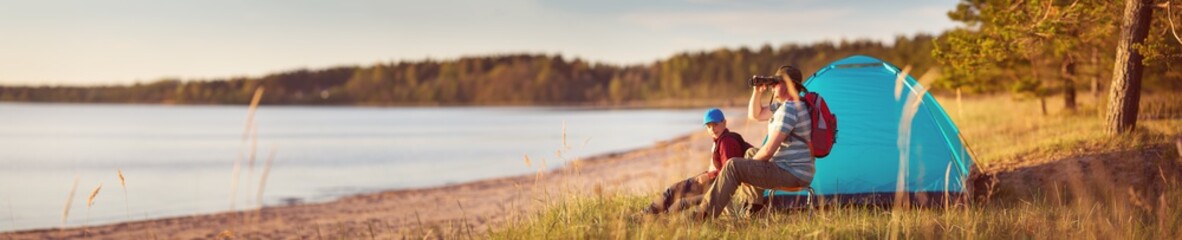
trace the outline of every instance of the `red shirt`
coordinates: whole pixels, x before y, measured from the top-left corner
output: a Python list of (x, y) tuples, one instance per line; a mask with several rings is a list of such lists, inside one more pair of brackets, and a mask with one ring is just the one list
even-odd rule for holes
[(751, 146), (743, 140), (741, 135), (729, 131), (729, 129), (723, 132), (719, 137), (714, 139), (714, 147), (712, 154), (712, 168), (706, 172), (711, 178), (715, 178), (728, 159), (735, 157), (744, 157), (746, 149), (745, 145)]

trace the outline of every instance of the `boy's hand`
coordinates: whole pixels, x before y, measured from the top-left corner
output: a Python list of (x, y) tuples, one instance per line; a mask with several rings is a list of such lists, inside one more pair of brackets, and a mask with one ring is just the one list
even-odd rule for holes
[(754, 91), (761, 93), (767, 90), (767, 85), (758, 85), (753, 87)]
[(695, 180), (700, 184), (703, 185), (712, 184), (714, 179), (707, 173), (705, 174), (701, 174), (698, 176), (697, 176)]

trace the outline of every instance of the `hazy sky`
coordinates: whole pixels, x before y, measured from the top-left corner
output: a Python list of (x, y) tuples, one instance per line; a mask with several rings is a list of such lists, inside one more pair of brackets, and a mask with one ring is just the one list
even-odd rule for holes
[(481, 0), (372, 1), (218, 0), (183, 1), (161, 0), (121, 1), (0, 0), (0, 85), (85, 85), (148, 82), (169, 76), (187, 79), (261, 75), (300, 67), (319, 68), (343, 65), (362, 65), (399, 60), (450, 59), (462, 56), (508, 53), (546, 53), (616, 64), (648, 63), (680, 52), (744, 46), (755, 48), (763, 44), (808, 43), (823, 40), (869, 38), (889, 41), (899, 34), (936, 33), (955, 26), (944, 14), (955, 6), (957, 0), (874, 1), (807, 0), (770, 1), (678, 0)]

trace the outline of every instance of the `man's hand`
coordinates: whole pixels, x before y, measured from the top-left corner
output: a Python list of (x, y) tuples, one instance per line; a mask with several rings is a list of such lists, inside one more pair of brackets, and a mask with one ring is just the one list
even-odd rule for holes
[(695, 178), (696, 182), (697, 182), (702, 185), (705, 185), (713, 183), (714, 178), (709, 175), (708, 173), (703, 173), (705, 174), (700, 174)]
[(755, 92), (756, 93), (761, 93), (767, 90), (768, 85), (756, 85), (758, 86), (754, 86), (753, 89)]
[(750, 98), (748, 108), (748, 117), (750, 120), (761, 121), (766, 121), (771, 117), (771, 113), (767, 107), (761, 105), (759, 101), (762, 98), (761, 93), (768, 90), (768, 85), (758, 85), (752, 87), (753, 91)]

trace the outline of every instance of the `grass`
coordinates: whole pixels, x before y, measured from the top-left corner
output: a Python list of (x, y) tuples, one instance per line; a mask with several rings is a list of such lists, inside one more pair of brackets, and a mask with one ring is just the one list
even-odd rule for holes
[[(907, 238), (1096, 239), (1170, 239), (1182, 234), (1178, 227), (1182, 222), (1182, 188), (1175, 179), (1162, 177), (1152, 180), (1155, 186), (1141, 189), (1113, 187), (1098, 188), (1093, 185), (1077, 184), (1075, 190), (1044, 190), (1004, 200), (979, 201), (972, 204), (929, 208), (909, 208), (894, 212), (890, 209), (859, 206), (836, 206), (814, 211), (784, 211), (751, 217), (727, 217), (703, 222), (693, 220), (686, 215), (648, 216), (637, 214), (652, 198), (646, 195), (602, 195), (570, 194), (532, 215), (510, 220), (507, 224), (490, 230), (484, 237), (499, 239), (704, 239), (727, 238), (751, 239), (840, 238)], [(1165, 149), (1170, 152), (1151, 156), (1169, 161), (1182, 161), (1173, 150), (1174, 140), (1182, 134), (1182, 93), (1159, 93), (1143, 96), (1141, 116), (1135, 133), (1114, 139), (1103, 133), (1101, 101), (1083, 98), (1078, 109), (1066, 110), (1054, 102), (1048, 102), (1049, 112), (1044, 115), (1038, 101), (1013, 99), (1008, 96), (987, 96), (968, 98), (958, 104), (954, 98), (938, 98), (961, 130), (965, 140), (975, 152), (977, 165), (986, 170), (1004, 167), (1020, 167), (1035, 163), (1103, 153)], [(467, 237), (453, 231), (437, 233), (447, 238)]]
[(61, 225), (63, 229), (67, 222), (72, 203), (75, 195), (80, 177), (76, 176), (74, 180), (69, 194), (66, 202), (64, 206)]
[(916, 238), (1059, 239), (1095, 238), (1118, 239), (1168, 239), (1182, 233), (1176, 228), (1182, 219), (1182, 211), (1177, 208), (1182, 202), (1182, 189), (1175, 188), (1164, 195), (1164, 207), (1153, 213), (1134, 206), (1107, 204), (1098, 202), (1067, 204), (1040, 201), (968, 206), (964, 207), (906, 210), (900, 217), (900, 234), (894, 237), (890, 233), (891, 211), (887, 209), (856, 206), (840, 206), (810, 214), (806, 211), (777, 212), (761, 216), (745, 218), (724, 218), (703, 222), (695, 221), (684, 215), (664, 216), (655, 218), (635, 216), (636, 210), (647, 204), (650, 199), (641, 196), (589, 197), (575, 197), (553, 205), (532, 218), (492, 232), (487, 236), (494, 239), (734, 239), (861, 238), (885, 239), (893, 237)]
[(963, 101), (963, 109), (958, 109), (954, 98), (938, 99), (959, 128), (965, 139), (977, 154), (975, 161), (984, 168), (997, 164), (1019, 163), (1051, 159), (1059, 159), (1080, 154), (1116, 151), (1170, 143), (1171, 139), (1182, 134), (1182, 93), (1162, 93), (1143, 96), (1137, 132), (1122, 139), (1114, 139), (1103, 132), (1104, 123), (1102, 117), (1106, 110), (1098, 107), (1102, 102), (1082, 96), (1079, 108), (1073, 111), (1063, 109), (1062, 104), (1057, 102), (1048, 102), (1049, 114), (1043, 115), (1036, 100), (1020, 101), (1006, 96), (979, 97)]

